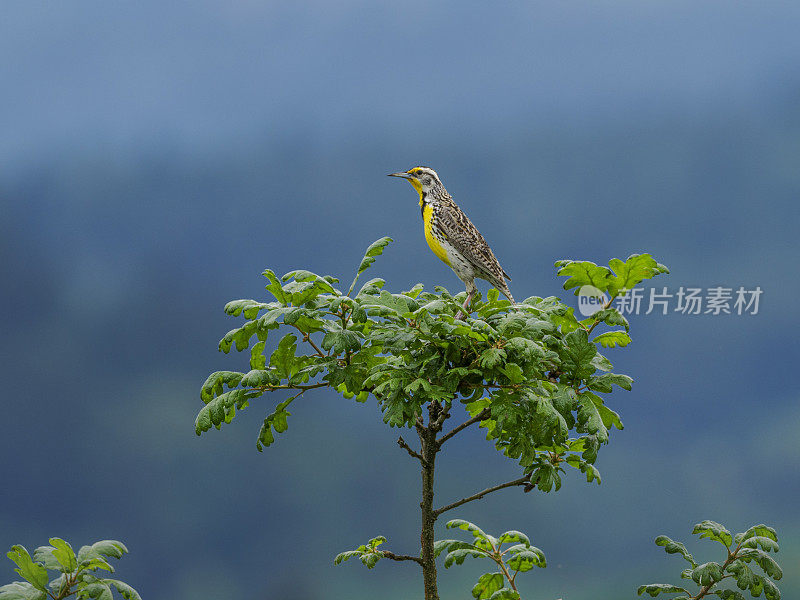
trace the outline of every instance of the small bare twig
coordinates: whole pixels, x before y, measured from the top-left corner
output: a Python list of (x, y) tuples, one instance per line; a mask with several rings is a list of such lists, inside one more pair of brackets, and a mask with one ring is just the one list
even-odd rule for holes
[(531, 475), (525, 475), (517, 479), (488, 488), (482, 491), (442, 507), (433, 511), (437, 517), (441, 514), (447, 511), (467, 503), (481, 498), (490, 493), (509, 487), (524, 485), (529, 481)]
[(438, 440), (437, 443), (440, 446), (446, 441), (454, 436), (464, 429), (475, 423), (482, 421), (490, 416), (490, 408), (486, 408), (474, 417), (459, 425)]
[(412, 449), (405, 441), (402, 436), (398, 438), (397, 443), (400, 447), (406, 450), (408, 454), (417, 459), (424, 464), (425, 461), (422, 455)]

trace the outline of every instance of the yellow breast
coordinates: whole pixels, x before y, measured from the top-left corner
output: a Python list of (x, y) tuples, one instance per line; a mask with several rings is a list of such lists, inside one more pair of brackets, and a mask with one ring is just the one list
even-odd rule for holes
[(442, 245), (433, 233), (432, 224), (433, 208), (429, 205), (424, 205), (422, 209), (422, 213), (424, 225), (425, 238), (429, 246), (436, 256), (438, 257), (449, 266), (451, 265), (446, 249)]

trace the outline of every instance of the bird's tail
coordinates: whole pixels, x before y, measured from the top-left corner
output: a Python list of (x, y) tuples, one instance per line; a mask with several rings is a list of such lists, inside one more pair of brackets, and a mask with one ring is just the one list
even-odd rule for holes
[(514, 305), (515, 301), (508, 286), (504, 281), (502, 285), (498, 285), (497, 287), (499, 291), (505, 295)]

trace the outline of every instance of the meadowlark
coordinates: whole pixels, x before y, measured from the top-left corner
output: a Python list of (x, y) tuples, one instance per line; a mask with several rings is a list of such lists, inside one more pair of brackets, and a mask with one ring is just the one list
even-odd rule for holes
[(478, 230), (454, 201), (442, 184), (436, 172), (431, 168), (419, 166), (404, 172), (393, 173), (388, 176), (406, 178), (418, 193), (426, 240), (433, 253), (449, 266), (466, 286), (467, 297), (460, 313), (455, 318), (462, 318), (467, 313), (469, 304), (477, 291), (474, 281), (477, 277), (486, 280), (500, 291), (513, 303), (514, 299), (505, 280), (512, 281), (502, 268), (488, 244)]

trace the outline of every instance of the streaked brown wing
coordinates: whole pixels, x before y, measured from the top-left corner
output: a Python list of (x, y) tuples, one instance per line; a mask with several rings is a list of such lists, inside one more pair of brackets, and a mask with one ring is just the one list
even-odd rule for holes
[(455, 206), (439, 206), (437, 211), (438, 225), (455, 249), (479, 270), (490, 276), (489, 282), (505, 287), (504, 272), (485, 239), (464, 213)]

